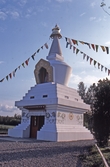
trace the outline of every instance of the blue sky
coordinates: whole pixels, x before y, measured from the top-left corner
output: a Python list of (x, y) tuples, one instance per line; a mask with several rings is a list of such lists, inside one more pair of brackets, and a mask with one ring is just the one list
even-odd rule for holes
[[(110, 78), (105, 72), (100, 70), (92, 64), (90, 65), (87, 61), (83, 59), (81, 54), (73, 54), (72, 50), (66, 47), (65, 37), (78, 40), (105, 46), (110, 46), (110, 16), (105, 13), (100, 6), (101, 1), (93, 0), (84, 0), (82, 3), (81, 0), (16, 0), (0, 0), (0, 80), (5, 77), (14, 70), (26, 60), (38, 49), (47, 42), (50, 49), (52, 40), (49, 38), (52, 29), (57, 23), (61, 29), (61, 33), (63, 37), (60, 41), (63, 55), (65, 60), (73, 69), (69, 84), (69, 86), (77, 89), (77, 86), (80, 81), (82, 81), (88, 86), (97, 81), (106, 77)], [(49, 50), (44, 47), (44, 49), (40, 49), (40, 51), (35, 57), (35, 62), (31, 58), (27, 67), (25, 64), (25, 69), (22, 65), (19, 71), (17, 69), (16, 76), (11, 79), (10, 78), (7, 82), (6, 77), (0, 84), (0, 115), (14, 115), (14, 113), (21, 113), (14, 105), (15, 101), (19, 100), (27, 93), (30, 88), (35, 85), (34, 73), (33, 72), (36, 64), (41, 58), (45, 59), (48, 54)], [(109, 69), (110, 67), (110, 54), (103, 53), (100, 48), (97, 53), (90, 49), (85, 45), (78, 44), (78, 48), (89, 56)], [(106, 5), (105, 8), (109, 11), (110, 9), (107, 8), (110, 4), (109, 0), (105, 0)]]

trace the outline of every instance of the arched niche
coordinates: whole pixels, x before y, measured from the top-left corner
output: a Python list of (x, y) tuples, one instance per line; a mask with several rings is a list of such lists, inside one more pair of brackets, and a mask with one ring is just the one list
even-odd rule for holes
[(40, 83), (44, 83), (48, 82), (48, 74), (47, 70), (43, 67), (41, 67), (41, 69), (39, 71), (39, 81)]
[(37, 85), (38, 84), (49, 82), (53, 82), (53, 67), (49, 65), (51, 64), (47, 61), (42, 59), (36, 64), (35, 68), (34, 73)]

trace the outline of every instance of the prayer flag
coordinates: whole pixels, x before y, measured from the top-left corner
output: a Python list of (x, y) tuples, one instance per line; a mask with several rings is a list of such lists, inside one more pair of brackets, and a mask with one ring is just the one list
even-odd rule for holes
[(108, 76), (110, 74), (110, 70), (108, 68)]
[(96, 52), (98, 52), (98, 45), (96, 45)]
[(35, 60), (34, 57), (36, 54), (36, 52), (31, 56), (33, 60)]
[(101, 71), (103, 71), (103, 65), (101, 65)]
[(24, 63), (22, 63), (22, 65), (25, 69)]
[(76, 49), (76, 54), (78, 54), (79, 50), (80, 49)]
[(105, 71), (106, 73), (107, 69), (105, 66)]
[(100, 63), (98, 63), (98, 69), (100, 69)]
[(70, 50), (72, 47), (72, 45), (70, 45)]
[(78, 41), (82, 44), (84, 44), (84, 42), (82, 41)]
[(67, 41), (66, 48), (68, 48), (69, 43)]
[(13, 77), (15, 77), (15, 69), (13, 72)]
[(30, 58), (28, 58), (25, 62), (25, 63), (27, 66)]
[(103, 52), (105, 52), (105, 47), (103, 46), (99, 46), (102, 48)]
[(37, 51), (37, 54), (40, 50), (39, 48)]
[(14, 71), (16, 72), (17, 71), (17, 67)]
[(72, 44), (72, 43), (69, 37), (68, 40), (68, 41), (71, 46)]
[(90, 66), (91, 64), (93, 59), (91, 57), (90, 60)]
[(91, 44), (91, 45), (93, 49), (94, 51), (95, 49), (95, 48), (94, 44)]
[(107, 54), (109, 54), (109, 49), (110, 48), (106, 47), (105, 46)]
[(78, 46), (78, 42), (76, 40), (72, 39), (72, 41), (74, 45), (77, 44)]
[(73, 46), (73, 53), (75, 53), (76, 48), (77, 47)]
[(20, 65), (18, 68), (20, 69)]
[(83, 57), (84, 60), (86, 56), (86, 55), (84, 52)]
[(6, 77), (7, 81), (8, 79), (8, 74)]
[(65, 37), (66, 43), (67, 41), (67, 37)]
[(48, 47), (47, 43), (43, 44), (45, 45), (46, 49), (48, 49)]
[(0, 82), (4, 82), (2, 81), (6, 78), (2, 78), (4, 79), (0, 80)]
[(96, 61), (94, 59), (94, 67), (96, 65)]
[(90, 50), (91, 48), (89, 43), (88, 43), (84, 43), (89, 46)]
[(87, 62), (89, 60), (89, 56), (87, 56)]
[(9, 74), (10, 78), (12, 78), (12, 74), (11, 73)]

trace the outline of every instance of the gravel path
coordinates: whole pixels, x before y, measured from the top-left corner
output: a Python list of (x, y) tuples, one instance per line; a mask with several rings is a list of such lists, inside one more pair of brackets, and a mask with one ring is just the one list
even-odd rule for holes
[(86, 141), (66, 142), (40, 142), (33, 140), (35, 141), (30, 140), (30, 141), (6, 141), (0, 140), (0, 167), (82, 167), (81, 163), (78, 157), (81, 153), (82, 154), (87, 151), (88, 146), (93, 145), (94, 145), (94, 141)]

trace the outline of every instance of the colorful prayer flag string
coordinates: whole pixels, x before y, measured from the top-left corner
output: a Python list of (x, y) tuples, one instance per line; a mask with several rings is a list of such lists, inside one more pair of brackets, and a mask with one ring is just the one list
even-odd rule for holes
[(99, 48), (99, 45), (101, 47), (102, 51), (107, 53), (108, 55), (109, 53), (109, 47), (108, 46), (104, 46), (95, 44), (82, 41), (77, 40), (72, 38), (71, 39), (67, 37), (65, 37), (66, 42), (67, 42), (71, 45), (72, 42), (74, 45), (78, 45), (78, 43), (80, 43), (84, 45), (84, 44), (88, 46), (90, 50), (91, 48), (95, 51), (98, 52)]
[[(74, 46), (72, 46), (73, 48), (73, 53), (75, 53), (77, 55), (79, 53), (83, 54), (83, 61), (85, 58), (87, 62), (89, 59), (90, 63), (91, 66), (92, 62), (93, 62), (95, 68), (97, 63), (98, 66), (98, 68), (99, 70), (101, 66), (101, 70), (102, 72), (104, 68), (106, 73), (108, 70), (108, 75), (110, 75), (110, 70), (109, 69), (105, 67), (101, 64), (89, 56), (83, 52), (79, 50), (79, 49)], [(67, 42), (68, 40), (66, 42), (66, 48), (67, 48), (69, 47), (67, 46), (71, 44)], [(97, 48), (98, 50), (98, 47)]]
[[(21, 67), (21, 66), (25, 68), (25, 64), (26, 65), (28, 66), (30, 58), (33, 58), (31, 59), (35, 60), (35, 57), (38, 52), (39, 54), (40, 49), (41, 48), (37, 49), (36, 53), (35, 51), (34, 54), (30, 55), (32, 56), (30, 57), (26, 60), (20, 65), (12, 72), (8, 74), (8, 75), (2, 79), (1, 78), (0, 82), (3, 82), (5, 79), (6, 77), (7, 82), (8, 81), (10, 77), (11, 80), (13, 76), (14, 78), (17, 70), (18, 69), (22, 68)], [(44, 45), (47, 50), (49, 48), (47, 43), (45, 43), (42, 47), (41, 45), (42, 50), (44, 47)]]

